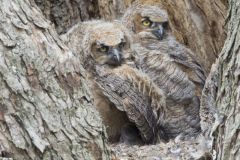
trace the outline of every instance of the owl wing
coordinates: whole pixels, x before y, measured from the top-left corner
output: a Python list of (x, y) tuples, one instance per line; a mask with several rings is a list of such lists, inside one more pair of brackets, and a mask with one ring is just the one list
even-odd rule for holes
[(189, 136), (196, 135), (199, 131), (199, 118), (198, 114), (199, 110), (199, 100), (195, 93), (196, 87), (194, 83), (190, 79), (187, 71), (181, 69), (172, 58), (168, 54), (164, 53), (154, 50), (143, 50), (139, 51), (141, 60), (139, 64), (144, 73), (147, 73), (154, 82), (161, 89), (165, 92), (166, 96), (167, 110), (165, 118), (159, 118), (161, 122), (165, 120), (166, 123), (161, 124), (161, 130), (163, 131), (165, 139), (174, 138), (181, 133), (183, 137), (184, 136), (191, 135)]
[(171, 59), (168, 54), (159, 52), (160, 51), (152, 50), (142, 50), (136, 52), (140, 53), (139, 57), (143, 57), (142, 58), (139, 63), (139, 67), (143, 70), (143, 72), (150, 76), (150, 77), (156, 85), (164, 91), (168, 98), (170, 98), (177, 102), (180, 102), (185, 101), (191, 99), (194, 95), (195, 86), (194, 86), (193, 82), (190, 81), (186, 73), (181, 70)]
[(183, 57), (180, 52), (176, 52), (176, 59), (172, 58), (171, 54), (175, 53), (161, 53), (161, 51), (155, 50), (151, 50), (142, 48), (141, 50), (136, 50), (140, 48), (138, 46), (135, 50), (139, 53), (140, 61), (140, 68), (151, 77), (155, 84), (164, 91), (167, 97), (167, 104), (168, 110), (166, 118), (167, 123), (162, 125), (162, 130), (167, 134), (164, 134), (172, 138), (181, 133), (183, 135), (196, 135), (199, 131), (199, 101), (198, 92), (200, 93), (201, 89), (195, 83), (192, 78), (196, 78), (196, 81), (198, 77), (195, 73), (195, 69), (190, 65), (195, 65), (194, 62), (189, 62), (185, 59), (180, 59)]
[(206, 74), (202, 66), (197, 62), (196, 58), (190, 49), (186, 48), (183, 44), (179, 43), (172, 35), (170, 35), (165, 39), (161, 41), (155, 42), (148, 41), (148, 42), (145, 46), (148, 50), (152, 50), (159, 51), (163, 53), (168, 54), (176, 64), (184, 68), (188, 73), (189, 79), (190, 79), (198, 85), (201, 85), (203, 89), (206, 77)]
[(191, 80), (196, 83), (200, 85), (201, 85), (202, 89), (205, 83), (206, 77), (206, 76), (205, 72), (202, 66), (197, 62), (195, 57), (193, 55), (190, 50), (184, 47), (183, 47), (180, 49), (175, 53), (173, 52), (169, 53), (170, 56), (173, 60), (175, 62), (179, 65), (181, 65), (185, 67), (189, 74), (188, 73), (190, 80)]
[(163, 108), (165, 100), (163, 95), (161, 91), (155, 88), (156, 86), (150, 82), (148, 78), (137, 70), (125, 65), (126, 66), (119, 67), (111, 71), (103, 74), (104, 70), (98, 70), (98, 75), (96, 81), (99, 86), (102, 90), (104, 95), (120, 110), (126, 112), (127, 115), (130, 121), (132, 121), (140, 131), (142, 138), (145, 142), (152, 142), (155, 140), (157, 133), (156, 129), (157, 121), (157, 115), (156, 111)]

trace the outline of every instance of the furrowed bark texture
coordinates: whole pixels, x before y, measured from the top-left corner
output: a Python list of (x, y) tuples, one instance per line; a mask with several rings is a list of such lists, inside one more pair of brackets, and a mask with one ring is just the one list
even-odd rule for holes
[(240, 62), (240, 3), (238, 0), (229, 0), (228, 31), (227, 38), (222, 51), (219, 56), (215, 64), (212, 68), (205, 87), (203, 91), (202, 100), (201, 113), (203, 118), (202, 123), (203, 129), (206, 133), (209, 132), (213, 133), (213, 148), (216, 152), (216, 159), (228, 160), (232, 160), (239, 159), (240, 155), (240, 135), (239, 133), (240, 127)]
[(130, 5), (133, 0), (70, 0), (72, 1), (66, 0), (34, 0), (43, 13), (49, 20), (55, 24), (56, 29), (59, 34), (63, 34), (64, 33), (75, 24), (82, 21), (93, 19), (97, 19), (101, 18), (109, 20), (112, 20), (120, 17), (124, 12), (126, 8)]
[(46, 17), (47, 18), (55, 24), (56, 28), (56, 29), (59, 34), (64, 33), (71, 27), (75, 24), (81, 21), (88, 20), (94, 18), (100, 18), (98, 1), (94, 0), (35, 0), (36, 3)]
[(80, 64), (77, 56), (72, 54), (60, 41), (57, 34), (43, 17), (34, 2), (26, 0), (0, 0), (0, 157), (11, 157), (18, 160), (37, 159), (63, 159), (67, 160), (80, 159), (110, 159), (108, 150), (105, 141), (105, 132), (100, 118), (95, 108), (84, 77), (85, 72)]

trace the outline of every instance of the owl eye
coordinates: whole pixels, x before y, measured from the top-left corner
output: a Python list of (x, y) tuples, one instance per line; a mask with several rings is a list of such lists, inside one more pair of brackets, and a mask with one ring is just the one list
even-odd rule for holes
[(107, 52), (109, 48), (106, 46), (101, 46), (99, 49), (100, 52)]
[(148, 19), (146, 19), (142, 21), (142, 23), (143, 25), (148, 27), (151, 26), (152, 22)]

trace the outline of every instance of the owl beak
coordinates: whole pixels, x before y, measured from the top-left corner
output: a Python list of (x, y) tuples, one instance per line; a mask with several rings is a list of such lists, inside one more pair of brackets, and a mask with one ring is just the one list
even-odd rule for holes
[(113, 65), (121, 65), (122, 60), (122, 56), (120, 51), (117, 49), (113, 48), (111, 49), (110, 49), (108, 53), (110, 57), (110, 63)]
[(152, 31), (153, 34), (160, 40), (162, 40), (164, 35), (164, 29), (162, 25), (163, 24), (160, 24), (157, 29)]

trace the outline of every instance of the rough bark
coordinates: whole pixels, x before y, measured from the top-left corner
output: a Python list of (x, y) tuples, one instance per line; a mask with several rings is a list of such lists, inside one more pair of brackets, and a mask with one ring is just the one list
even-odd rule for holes
[(64, 159), (68, 160), (77, 159), (109, 159), (110, 155), (105, 140), (105, 131), (98, 113), (93, 105), (92, 98), (84, 76), (85, 72), (80, 64), (77, 55), (73, 55), (71, 51), (61, 43), (56, 32), (52, 28), (49, 22), (45, 20), (34, 2), (26, 0), (0, 0), (0, 102), (0, 157), (11, 157), (18, 160), (37, 159)]
[(75, 24), (81, 21), (88, 20), (94, 18), (100, 18), (98, 1), (94, 0), (35, 0), (36, 3), (46, 17), (47, 18), (52, 22), (53, 22), (56, 27), (56, 29), (59, 34), (64, 33), (71, 27)]
[(61, 34), (65, 33), (65, 32), (75, 24), (81, 21), (83, 21), (91, 19), (97, 19), (102, 18), (108, 20), (112, 20), (118, 18), (123, 14), (126, 9), (134, 0), (70, 0), (35, 0), (36, 3), (46, 17), (48, 19), (52, 22), (53, 22), (55, 26), (58, 33)]
[(216, 159), (228, 160), (239, 159), (240, 155), (240, 133), (239, 135), (240, 127), (240, 65), (240, 2), (237, 0), (229, 0), (228, 28), (227, 38), (222, 51), (219, 56), (215, 64), (212, 68), (205, 87), (203, 91), (202, 100), (201, 113), (203, 118), (202, 123), (203, 129), (205, 134), (210, 134), (213, 139), (213, 151), (216, 150)]

